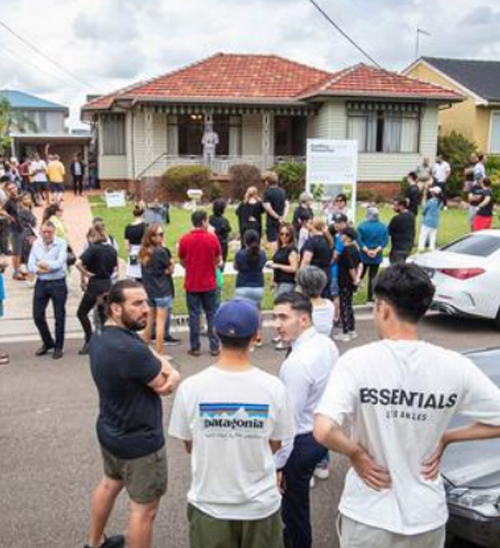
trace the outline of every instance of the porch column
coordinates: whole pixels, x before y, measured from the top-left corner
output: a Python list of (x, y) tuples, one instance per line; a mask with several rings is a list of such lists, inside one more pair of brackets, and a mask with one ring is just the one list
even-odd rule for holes
[(262, 132), (261, 136), (262, 142), (261, 150), (262, 160), (262, 168), (267, 170), (272, 162), (271, 135), (271, 114), (269, 111), (265, 111), (262, 115)]
[(145, 154), (145, 159), (146, 167), (148, 166), (155, 160), (154, 155), (154, 115), (152, 109), (147, 108), (144, 113), (144, 132)]

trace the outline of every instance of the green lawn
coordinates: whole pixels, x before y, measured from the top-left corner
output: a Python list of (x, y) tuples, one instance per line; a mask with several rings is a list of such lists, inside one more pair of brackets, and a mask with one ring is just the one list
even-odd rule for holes
[[(104, 218), (108, 232), (116, 238), (120, 247), (120, 256), (125, 260), (126, 256), (123, 236), (125, 227), (133, 218), (132, 213), (133, 205), (128, 205), (123, 208), (107, 208), (100, 196), (91, 196), (89, 198), (94, 216), (100, 216)], [(443, 245), (456, 239), (469, 232), (467, 218), (466, 209), (451, 208), (441, 213), (441, 223), (438, 236), (438, 244)], [(190, 212), (182, 208), (172, 206), (170, 210), (171, 223), (165, 226), (166, 244), (172, 252), (175, 258), (177, 253), (176, 248), (177, 243), (182, 236), (190, 230)], [(186, 309), (182, 279), (176, 278), (175, 283), (176, 289), (175, 310), (177, 314), (186, 314)], [(233, 228), (235, 243), (230, 249), (230, 260), (239, 244), (238, 225), (234, 207), (228, 207), (226, 214)], [(230, 299), (234, 294), (234, 276), (226, 276), (223, 289), (223, 300)], [(385, 205), (380, 208), (381, 221), (388, 223), (393, 215), (392, 205)], [(366, 300), (366, 288), (364, 284), (355, 296), (355, 304), (363, 304)], [(266, 292), (263, 304), (264, 310), (272, 307), (272, 293), (268, 288)], [(363, 206), (358, 206), (358, 223), (365, 218)], [(266, 274), (266, 282), (269, 287), (271, 282), (271, 274)], [(495, 228), (499, 228), (499, 220), (495, 216), (494, 223)]]

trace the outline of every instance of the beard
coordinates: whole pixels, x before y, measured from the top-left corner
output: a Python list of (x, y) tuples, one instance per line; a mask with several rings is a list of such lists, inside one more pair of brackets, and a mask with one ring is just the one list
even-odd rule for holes
[(121, 319), (123, 326), (127, 329), (131, 331), (137, 332), (141, 331), (146, 327), (147, 323), (147, 315), (143, 315), (145, 316), (137, 319), (132, 318), (131, 316), (127, 314), (125, 310), (123, 310)]

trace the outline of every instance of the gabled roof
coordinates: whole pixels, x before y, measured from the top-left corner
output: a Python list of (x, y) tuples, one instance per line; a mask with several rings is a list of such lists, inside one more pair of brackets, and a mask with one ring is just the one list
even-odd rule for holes
[(459, 101), (465, 98), (460, 94), (447, 88), (434, 84), (429, 83), (361, 63), (338, 72), (316, 89), (310, 89), (304, 97), (323, 96), (395, 97), (409, 99), (426, 99)]
[(500, 61), (495, 61), (464, 59), (457, 59), (430, 57), (421, 57), (420, 59), (435, 68), (485, 100), (491, 102), (500, 102)]
[(83, 111), (107, 110), (118, 100), (141, 102), (188, 102), (193, 101), (213, 103), (222, 102), (285, 104), (302, 102), (308, 98), (329, 95), (356, 97), (401, 97), (405, 99), (459, 101), (464, 98), (458, 93), (440, 86), (426, 83), (390, 72), (361, 64), (335, 73), (331, 73), (274, 55), (245, 55), (220, 53), (206, 59), (160, 77), (125, 88), (114, 93), (91, 100), (83, 107)]
[(57, 111), (68, 112), (68, 107), (48, 101), (44, 99), (16, 90), (0, 90), (0, 96), (8, 99), (13, 109)]

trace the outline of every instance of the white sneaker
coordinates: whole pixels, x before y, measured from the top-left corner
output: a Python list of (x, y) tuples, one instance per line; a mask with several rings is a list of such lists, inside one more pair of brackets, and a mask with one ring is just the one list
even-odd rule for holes
[(273, 338), (272, 339), (272, 343), (274, 344), (278, 344), (281, 340), (282, 339), (278, 336)]
[(275, 346), (275, 350), (282, 351), (288, 350), (289, 348), (289, 346), (284, 343), (284, 342), (280, 340)]
[(328, 467), (319, 466), (315, 468), (314, 472), (314, 476), (319, 479), (324, 480), (328, 479), (330, 474), (329, 471)]
[(355, 331), (351, 331), (347, 334), (349, 335), (351, 340), (357, 338), (358, 336), (357, 332)]
[(335, 335), (334, 335), (333, 339), (340, 342), (349, 342), (351, 339), (350, 335), (347, 333), (339, 333)]
[(310, 489), (314, 488), (315, 484), (315, 481), (314, 476), (312, 476), (310, 482)]

